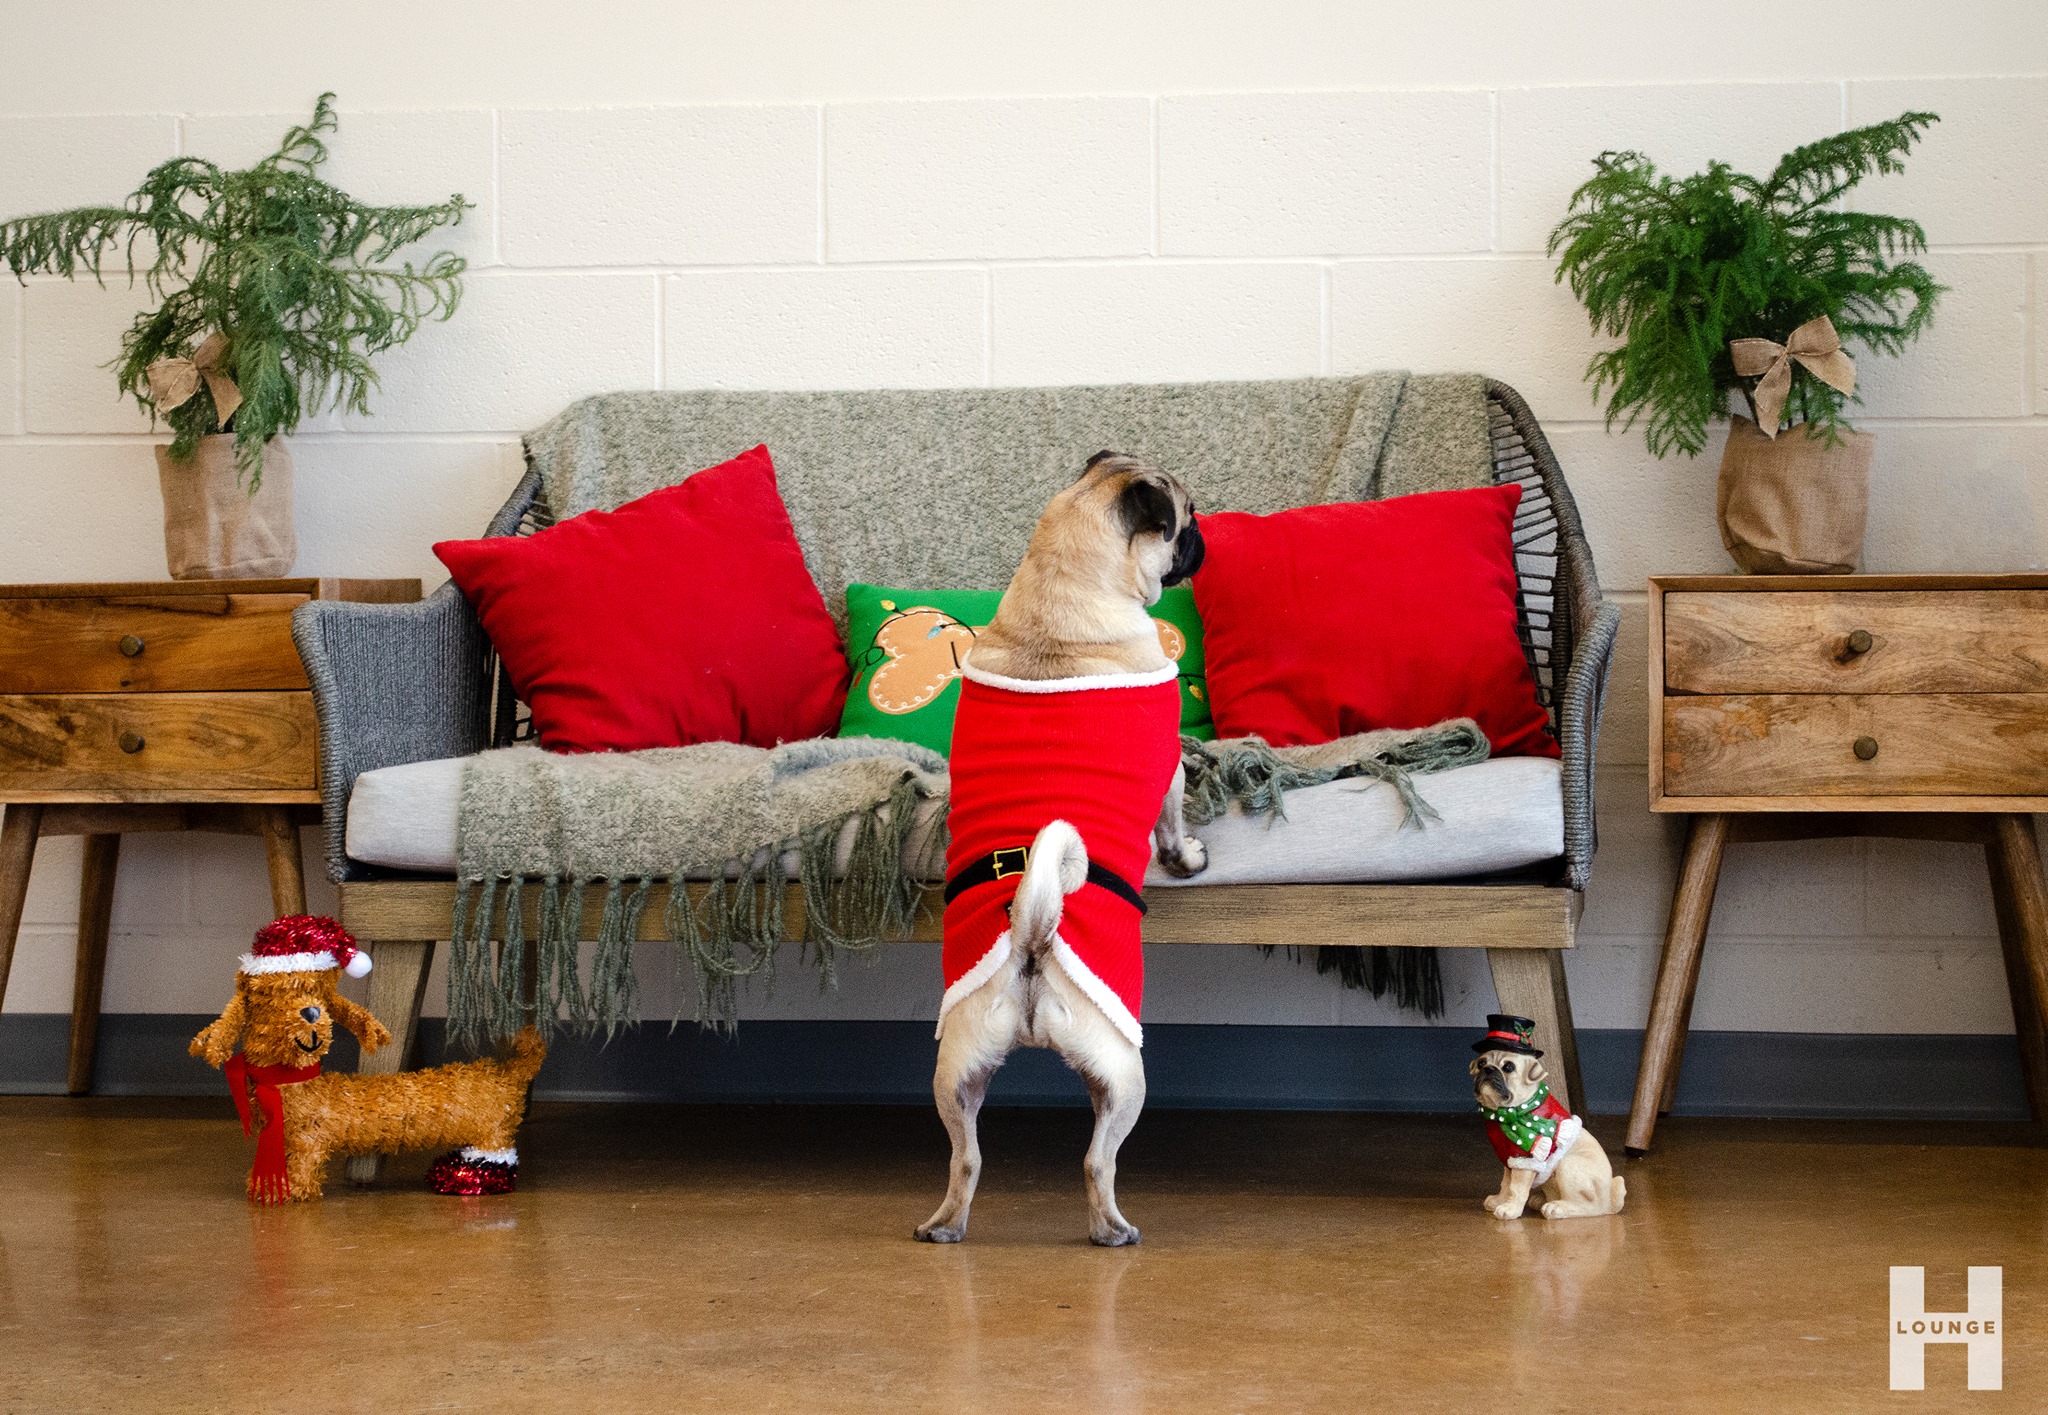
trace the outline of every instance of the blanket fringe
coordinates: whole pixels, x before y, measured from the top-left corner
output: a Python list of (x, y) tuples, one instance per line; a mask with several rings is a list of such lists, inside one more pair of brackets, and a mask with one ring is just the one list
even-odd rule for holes
[[(906, 775), (885, 799), (804, 830), (743, 860), (727, 860), (710, 878), (671, 888), (662, 923), (679, 983), (677, 996), (693, 995), (698, 1024), (727, 1032), (735, 1026), (741, 980), (758, 976), (772, 987), (778, 945), (788, 937), (787, 886), (796, 884), (803, 902), (802, 958), (818, 971), (821, 990), (835, 986), (841, 954), (865, 954), (885, 940), (907, 935), (929, 886), (902, 868), (907, 850), (914, 860), (938, 859), (934, 844), (945, 823), (942, 811), (920, 825), (918, 784)], [(507, 876), (459, 881), (449, 957), (449, 1031), (456, 1044), (479, 1051), (531, 1024), (549, 1038), (561, 1028), (610, 1037), (635, 1018), (638, 1000), (635, 951), (654, 878), (617, 879)], [(586, 979), (580, 953), (586, 890), (601, 883), (605, 891)], [(678, 881), (706, 873), (700, 865), (681, 864), (665, 878)], [(853, 827), (846, 869), (835, 870), (840, 840)], [(797, 864), (793, 881), (783, 863), (792, 854)], [(525, 890), (537, 890), (537, 906), (529, 909)]]

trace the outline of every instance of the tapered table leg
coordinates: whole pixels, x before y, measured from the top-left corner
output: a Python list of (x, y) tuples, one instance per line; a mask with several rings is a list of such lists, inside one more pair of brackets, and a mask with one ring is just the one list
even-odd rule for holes
[(1987, 847), (1993, 895), (2007, 970), (2017, 1037), (2032, 1112), (2036, 1119), (2048, 1118), (2048, 1037), (2044, 1037), (2044, 1006), (2048, 1006), (2048, 887), (2044, 887), (2040, 855), (2031, 816), (2002, 814), (1995, 820), (1995, 841)]
[(93, 834), (85, 837), (80, 896), (80, 911), (67, 1074), (67, 1093), (75, 1096), (88, 1094), (92, 1089), (112, 908), (121, 838), (118, 834)]
[(4, 821), (0, 821), (0, 1005), (3, 1005), (44, 808), (38, 804), (11, 804), (5, 807)]
[(1625, 1145), (1630, 1154), (1643, 1155), (1649, 1148), (1669, 1074), (1681, 1050), (1690, 1012), (1690, 996), (1696, 980), (1729, 828), (1729, 817), (1723, 813), (1693, 816), (1672, 909), (1647, 1026)]

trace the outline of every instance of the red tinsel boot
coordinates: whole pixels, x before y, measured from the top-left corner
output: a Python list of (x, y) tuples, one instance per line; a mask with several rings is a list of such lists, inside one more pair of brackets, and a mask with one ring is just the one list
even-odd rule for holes
[(480, 1196), (511, 1193), (516, 1187), (518, 1169), (516, 1148), (492, 1151), (466, 1147), (438, 1157), (429, 1168), (428, 1185), (434, 1192), (445, 1195)]

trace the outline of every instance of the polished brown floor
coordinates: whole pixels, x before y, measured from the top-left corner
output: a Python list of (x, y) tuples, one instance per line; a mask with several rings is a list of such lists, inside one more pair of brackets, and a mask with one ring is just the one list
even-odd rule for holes
[[(1146, 1234), (1141, 1248), (1104, 1252), (1084, 1243), (1078, 1163), (1088, 1118), (1080, 1111), (992, 1111), (985, 1125), (987, 1171), (967, 1244), (938, 1249), (909, 1240), (942, 1188), (943, 1141), (934, 1117), (919, 1110), (541, 1106), (522, 1137), (522, 1192), (499, 1200), (440, 1199), (420, 1187), (426, 1157), (399, 1163), (377, 1191), (336, 1184), (321, 1203), (255, 1212), (240, 1196), (249, 1150), (222, 1101), (0, 1099), (0, 1411), (956, 1411), (2033, 1410), (2048, 1408), (2048, 1142), (2038, 1126), (1669, 1121), (1653, 1158), (1629, 1166), (1630, 1206), (1618, 1219), (1499, 1224), (1479, 1209), (1496, 1176), (1476, 1119), (1157, 1111), (1145, 1117), (1124, 1153), (1122, 1207)], [(1965, 1394), (1961, 1347), (1931, 1348), (1924, 1395), (1887, 1393), (1887, 1268), (1925, 1265), (1930, 1307), (1962, 1306), (1965, 1265), (2004, 1266), (2005, 1391)]]

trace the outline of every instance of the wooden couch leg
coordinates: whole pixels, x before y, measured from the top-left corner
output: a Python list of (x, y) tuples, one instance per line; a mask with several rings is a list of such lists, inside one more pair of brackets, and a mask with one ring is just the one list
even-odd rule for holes
[(1585, 1095), (1568, 992), (1560, 949), (1494, 948), (1487, 951), (1501, 1010), (1535, 1021), (1537, 1046), (1549, 1053), (1553, 1092), (1571, 1111), (1584, 1113)]
[[(434, 947), (432, 940), (381, 940), (367, 944), (373, 963), (366, 1006), (391, 1032), (393, 1041), (375, 1055), (361, 1056), (358, 1074), (391, 1074), (416, 1066), (420, 1014)], [(376, 1155), (351, 1156), (346, 1163), (347, 1178), (357, 1184), (374, 1183), (381, 1172), (384, 1157)]]

